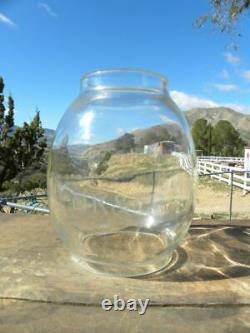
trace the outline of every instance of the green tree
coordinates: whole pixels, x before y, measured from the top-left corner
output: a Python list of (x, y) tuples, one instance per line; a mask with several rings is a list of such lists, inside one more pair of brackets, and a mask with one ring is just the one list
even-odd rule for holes
[(166, 128), (162, 126), (158, 126), (160, 127), (158, 128), (156, 133), (158, 138), (158, 141), (171, 141), (175, 139), (171, 136)]
[(11, 152), (12, 142), (13, 144), (12, 138), (8, 136), (9, 128), (8, 123), (6, 123), (5, 113), (4, 98), (4, 81), (2, 77), (0, 77), (0, 189), (2, 188), (2, 184), (6, 178), (9, 178), (15, 175), (15, 165), (13, 157), (13, 155)]
[(176, 137), (171, 136), (166, 128), (162, 126), (158, 126), (151, 130), (144, 132), (140, 139), (140, 145), (149, 145), (162, 141), (176, 141)]
[(212, 143), (213, 129), (212, 125), (208, 123), (209, 122), (205, 119), (201, 118), (201, 119), (196, 120), (192, 128), (192, 134), (196, 150), (200, 150), (202, 151), (204, 155), (210, 155), (211, 153), (212, 147)]
[(13, 138), (15, 148), (15, 152), (16, 162), (18, 165), (18, 170), (21, 171), (27, 167), (34, 166), (34, 164), (39, 165), (43, 162), (43, 159), (46, 146), (46, 142), (44, 136), (44, 130), (42, 127), (40, 117), (40, 113), (37, 109), (36, 114), (30, 124), (24, 121), (23, 127), (17, 129)]
[(46, 141), (44, 135), (44, 129), (43, 129), (40, 117), (40, 111), (36, 109), (36, 113), (33, 119), (30, 124), (30, 135), (29, 142), (31, 149), (33, 153), (32, 157), (35, 162), (40, 162), (43, 158), (44, 153), (47, 146)]
[(0, 77), (0, 134), (3, 126), (4, 120), (5, 109), (4, 102), (4, 97), (3, 93), (4, 89), (4, 81), (2, 77)]
[(156, 143), (160, 141), (156, 132), (150, 131), (148, 132), (146, 132), (141, 139), (140, 142), (143, 145), (148, 145)]
[(106, 151), (104, 155), (100, 162), (99, 162), (97, 167), (95, 171), (96, 174), (99, 175), (100, 175), (106, 171), (108, 167), (108, 162), (110, 159), (112, 155), (112, 152), (110, 151)]
[(134, 135), (129, 133), (125, 133), (124, 135), (116, 140), (115, 146), (116, 150), (126, 153), (127, 152), (129, 152), (134, 149), (135, 146)]
[(11, 95), (10, 97), (9, 95), (8, 100), (8, 113), (5, 117), (5, 123), (9, 130), (12, 129), (13, 129), (14, 125), (14, 100)]
[(213, 152), (215, 155), (230, 156), (241, 156), (243, 155), (244, 147), (246, 144), (241, 138), (239, 133), (233, 126), (230, 122), (225, 120), (220, 120), (215, 126), (213, 132)]
[(10, 95), (8, 99), (8, 111), (7, 115), (5, 114), (4, 97), (3, 91), (4, 89), (4, 81), (0, 76), (0, 190), (2, 190), (4, 182), (17, 176), (18, 173), (22, 172), (27, 168), (42, 169), (44, 164), (44, 155), (46, 146), (46, 142), (44, 136), (44, 130), (43, 130), (40, 118), (40, 114), (38, 110), (30, 124), (25, 122), (22, 127), (20, 127), (14, 130), (14, 99)]

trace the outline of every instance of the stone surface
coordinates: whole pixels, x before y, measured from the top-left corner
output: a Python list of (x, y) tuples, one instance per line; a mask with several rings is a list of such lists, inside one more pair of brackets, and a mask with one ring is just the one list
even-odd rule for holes
[[(176, 251), (171, 267), (167, 270), (154, 275), (141, 278), (112, 278), (90, 273), (73, 261), (55, 234), (48, 216), (34, 215), (1, 215), (0, 223), (0, 332), (127, 332), (210, 332), (213, 325), (213, 332), (247, 332), (250, 328), (249, 314), (250, 294), (249, 275), (250, 271), (249, 254), (249, 221), (235, 221), (230, 224), (225, 222), (220, 224), (206, 221), (196, 222), (191, 228), (188, 236)], [(150, 298), (150, 306), (144, 316), (139, 316), (138, 313), (128, 312), (103, 311), (100, 306), (102, 299), (107, 298), (113, 299), (114, 294), (126, 299), (131, 298)]]
[(242, 306), (238, 307), (219, 306), (215, 307), (191, 307), (183, 306), (177, 307), (173, 306), (165, 307), (160, 306), (154, 307), (149, 307), (145, 315), (141, 316), (134, 312), (125, 312), (103, 311), (99, 306), (87, 306), (63, 304), (39, 303), (7, 300), (0, 302), (0, 333), (45, 333), (49, 332), (58, 333), (63, 333), (67, 332), (72, 333), (100, 333), (112, 332), (127, 333), (136, 333), (140, 332), (147, 333), (173, 333), (249, 333), (249, 322), (250, 312), (249, 307)]

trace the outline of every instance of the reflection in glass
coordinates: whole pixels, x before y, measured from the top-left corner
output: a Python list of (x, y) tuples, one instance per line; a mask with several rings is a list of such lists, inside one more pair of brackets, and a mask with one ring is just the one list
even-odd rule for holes
[(58, 233), (77, 261), (94, 271), (112, 275), (131, 276), (147, 274), (161, 269), (169, 263), (173, 251), (186, 234), (192, 219), (193, 209), (193, 191), (195, 175), (195, 156), (189, 129), (185, 119), (167, 93), (165, 78), (159, 75), (137, 70), (106, 70), (90, 73), (82, 78), (82, 92), (65, 113), (57, 128), (56, 135), (51, 151), (48, 178), (50, 205), (53, 223)]

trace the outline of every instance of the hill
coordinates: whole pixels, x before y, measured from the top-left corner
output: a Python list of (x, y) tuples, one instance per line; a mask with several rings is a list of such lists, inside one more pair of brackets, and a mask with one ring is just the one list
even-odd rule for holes
[(250, 144), (250, 115), (245, 114), (241, 113), (229, 108), (223, 107), (216, 107), (212, 108), (197, 108), (191, 109), (185, 112), (185, 115), (191, 127), (197, 119), (204, 118), (206, 119), (214, 125), (220, 120), (228, 120), (239, 132), (243, 140)]
[[(184, 112), (185, 115), (191, 127), (198, 118), (204, 118), (211, 122), (214, 126), (219, 120), (227, 120), (231, 122), (234, 127), (238, 130), (241, 135), (242, 139), (246, 141), (250, 146), (250, 115), (245, 114), (241, 113), (229, 108), (223, 107), (216, 107), (212, 108), (195, 108)], [(49, 146), (52, 144), (53, 138), (55, 134), (55, 130), (45, 128), (45, 136), (47, 140)], [(133, 134), (135, 134), (138, 141), (142, 135), (142, 131), (138, 130)], [(170, 127), (170, 134), (173, 134)], [(146, 133), (144, 129), (144, 136)], [(150, 128), (149, 131), (153, 131)], [(154, 128), (157, 129), (157, 126)]]

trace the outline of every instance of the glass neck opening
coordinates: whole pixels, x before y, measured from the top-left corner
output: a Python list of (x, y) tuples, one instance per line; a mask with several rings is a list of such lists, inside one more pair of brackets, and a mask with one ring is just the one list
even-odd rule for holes
[(116, 90), (121, 91), (134, 90), (149, 91), (153, 92), (164, 93), (166, 89), (167, 85), (167, 79), (163, 76), (159, 74), (152, 72), (142, 70), (128, 69), (124, 69), (107, 69), (94, 71), (87, 74), (82, 77), (81, 82), (81, 92), (85, 91), (106, 90)]

